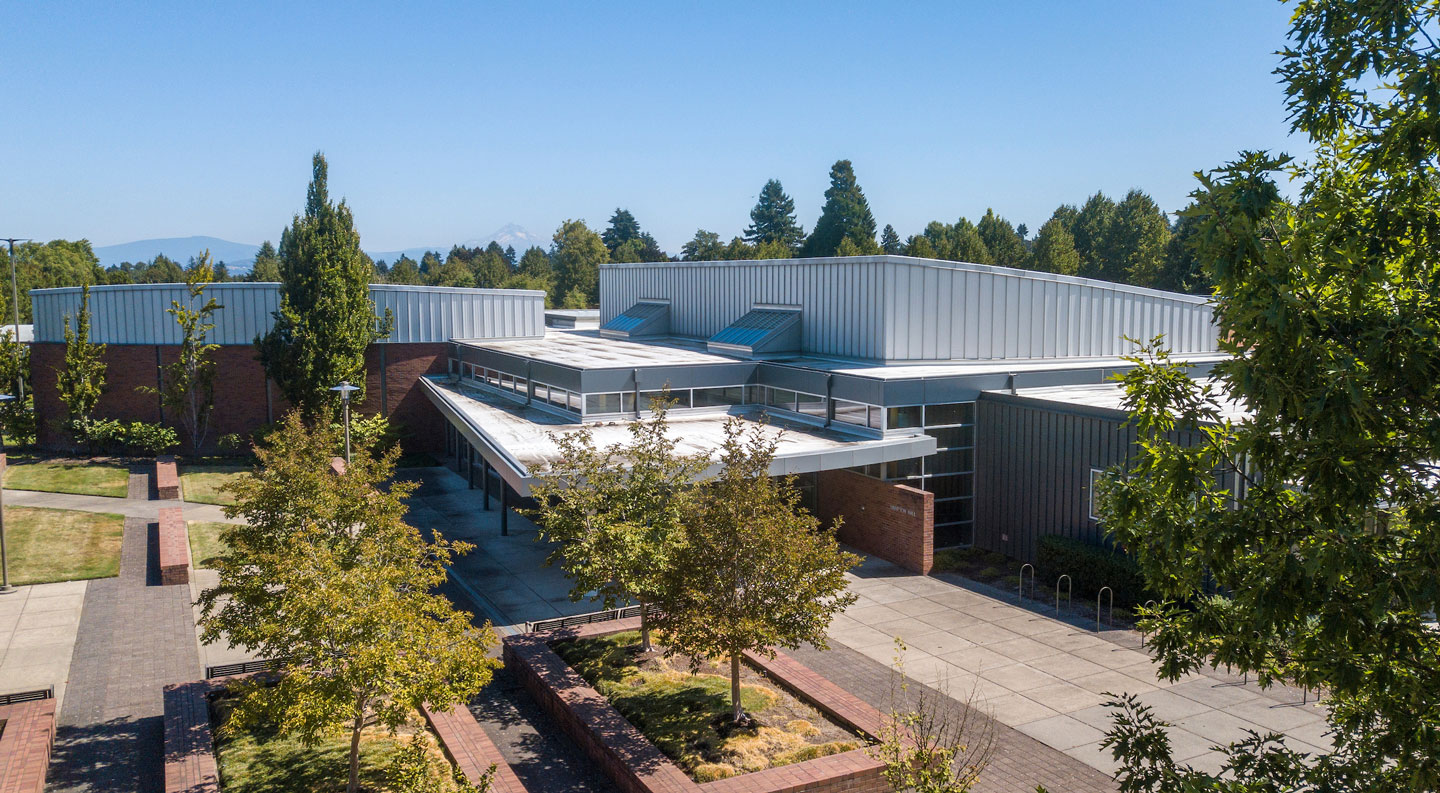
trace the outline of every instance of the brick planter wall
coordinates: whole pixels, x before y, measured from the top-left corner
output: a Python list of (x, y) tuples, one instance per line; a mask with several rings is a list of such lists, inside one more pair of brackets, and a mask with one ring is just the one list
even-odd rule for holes
[[(548, 646), (555, 639), (601, 636), (639, 628), (639, 617), (548, 633), (514, 635), (504, 639), (504, 660), (538, 704), (552, 716), (563, 731), (626, 793), (880, 793), (891, 791), (881, 775), (883, 765), (862, 749), (701, 784), (694, 781), (651, 743)], [(873, 739), (880, 728), (881, 713), (781, 652), (772, 660), (747, 654), (747, 660), (819, 710)]]
[(156, 459), (154, 477), (157, 497), (162, 500), (177, 500), (181, 498), (179, 474), (176, 458), (172, 455), (163, 455)]
[(826, 524), (837, 517), (844, 517), (838, 536), (840, 541), (868, 554), (887, 560), (913, 572), (928, 574), (933, 567), (933, 494), (905, 485), (887, 482), (847, 470), (832, 470), (819, 473), (817, 515)]
[(190, 554), (187, 525), (183, 518), (182, 508), (172, 507), (160, 509), (157, 535), (161, 585), (189, 584)]
[(0, 722), (4, 726), (0, 731), (0, 793), (43, 793), (54, 738), (56, 702), (54, 698), (0, 706)]

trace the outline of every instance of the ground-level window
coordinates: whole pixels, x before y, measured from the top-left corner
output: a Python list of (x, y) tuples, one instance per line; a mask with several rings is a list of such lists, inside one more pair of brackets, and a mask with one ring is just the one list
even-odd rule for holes
[(1106, 473), (1101, 469), (1091, 468), (1089, 473), (1088, 508), (1088, 514), (1090, 519), (1094, 521), (1099, 521), (1098, 508), (1098, 491), (1097, 486)]

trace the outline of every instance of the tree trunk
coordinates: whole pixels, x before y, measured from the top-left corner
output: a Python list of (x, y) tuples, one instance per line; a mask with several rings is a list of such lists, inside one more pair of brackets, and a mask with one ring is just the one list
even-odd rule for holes
[(731, 654), (731, 692), (734, 723), (739, 724), (744, 722), (744, 713), (741, 701), (740, 668), (740, 653), (736, 652)]
[(363, 696), (357, 700), (357, 710), (352, 727), (351, 745), (349, 755), (349, 772), (347, 786), (347, 793), (358, 793), (359, 789), (358, 771), (359, 767), (359, 752), (361, 737), (364, 725), (365, 708)]
[(641, 610), (641, 637), (642, 645), (641, 649), (642, 653), (649, 653), (653, 651), (653, 647), (651, 638), (650, 623), (645, 602), (642, 598), (639, 602)]

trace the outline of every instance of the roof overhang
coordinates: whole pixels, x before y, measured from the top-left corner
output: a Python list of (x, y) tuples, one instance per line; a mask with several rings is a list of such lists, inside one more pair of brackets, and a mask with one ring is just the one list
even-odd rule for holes
[[(420, 378), (426, 397), (517, 493), (528, 497), (532, 485), (559, 460), (556, 438), (588, 428), (601, 448), (630, 438), (627, 425), (621, 421), (583, 424), (485, 390), (458, 385), (446, 374)], [(769, 472), (773, 475), (811, 473), (928, 456), (936, 451), (936, 439), (924, 434), (882, 437), (871, 437), (772, 416), (762, 423), (757, 421), (759, 409), (746, 406), (728, 412), (672, 414), (669, 423), (680, 454), (703, 453), (718, 461), (702, 475), (707, 477), (719, 470), (718, 453), (726, 421), (736, 416), (777, 437), (777, 450)]]

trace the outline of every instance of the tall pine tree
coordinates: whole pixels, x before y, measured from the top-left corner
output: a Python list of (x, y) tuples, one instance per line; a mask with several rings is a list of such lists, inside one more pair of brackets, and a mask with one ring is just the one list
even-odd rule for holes
[[(394, 320), (388, 311), (380, 323), (368, 288), (374, 265), (361, 250), (351, 211), (343, 200), (338, 205), (329, 201), (326, 159), (317, 151), (312, 160), (313, 171), (304, 214), (295, 216), (290, 227), (282, 233), (279, 255), (282, 300), (271, 331), (256, 340), (259, 357), (269, 377), (275, 381), (285, 398), (306, 416), (315, 420), (338, 404), (329, 388), (344, 380), (365, 387), (365, 351), (371, 343), (389, 335)], [(363, 390), (355, 396), (364, 398)]]
[(835, 256), (842, 240), (848, 238), (860, 249), (879, 247), (875, 245), (876, 223), (854, 173), (852, 164), (848, 159), (835, 162), (830, 172), (831, 185), (825, 192), (826, 201), (813, 231), (802, 246), (801, 255), (805, 257)]
[(803, 227), (796, 222), (794, 202), (784, 191), (780, 181), (771, 178), (763, 187), (756, 204), (750, 213), (751, 224), (745, 231), (744, 240), (753, 244), (778, 243), (792, 250), (798, 250), (805, 238)]
[(881, 237), (881, 249), (886, 254), (898, 254), (902, 252), (903, 246), (895, 230), (892, 225), (887, 224), (884, 228)]

